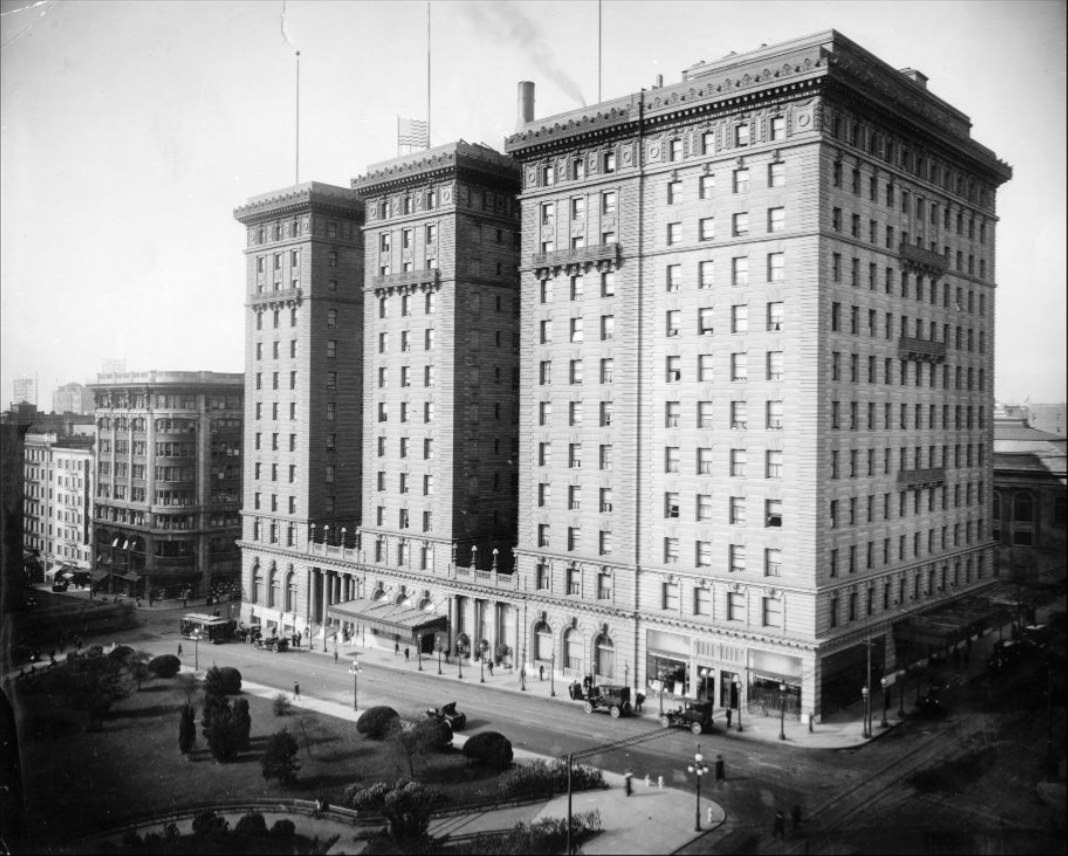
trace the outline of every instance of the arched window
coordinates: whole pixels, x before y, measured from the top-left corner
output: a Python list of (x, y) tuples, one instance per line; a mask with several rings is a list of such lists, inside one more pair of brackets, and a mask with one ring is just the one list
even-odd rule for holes
[(378, 582), (376, 587), (372, 594), (371, 599), (375, 601), (382, 599), (385, 595), (385, 592), (381, 582)]
[(261, 592), (263, 585), (263, 579), (261, 569), (258, 562), (253, 566), (252, 573), (252, 580), (251, 601), (254, 603), (259, 602)]
[(286, 593), (285, 612), (296, 612), (297, 596), (297, 588), (295, 574), (291, 568), (286, 575)]
[(1015, 493), (1014, 500), (1014, 510), (1013, 519), (1017, 522), (1033, 522), (1033, 499), (1030, 493), (1024, 492)]
[(615, 660), (614, 646), (610, 637), (605, 634), (600, 634), (595, 641), (595, 673), (599, 678), (610, 679), (614, 678)]
[(585, 675), (585, 651), (584, 640), (581, 633), (575, 628), (571, 628), (565, 633), (563, 650), (564, 656), (564, 668), (575, 675)]
[(269, 586), (267, 607), (275, 607), (279, 602), (279, 582), (277, 570), (273, 563), (269, 572)]
[(545, 621), (541, 621), (534, 628), (535, 635), (534, 642), (534, 658), (537, 660), (549, 660), (552, 654), (553, 649), (551, 628)]

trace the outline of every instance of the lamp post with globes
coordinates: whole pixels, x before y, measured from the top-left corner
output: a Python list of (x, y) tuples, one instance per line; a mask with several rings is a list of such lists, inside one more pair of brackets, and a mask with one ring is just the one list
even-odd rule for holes
[(868, 715), (870, 700), (870, 689), (866, 685), (861, 688), (863, 703), (863, 721), (862, 736), (870, 739), (871, 735), (869, 724), (869, 715)]
[(785, 702), (787, 689), (785, 683), (780, 683), (779, 689), (780, 693), (780, 731), (779, 740), (786, 740), (784, 729)]
[(700, 745), (698, 744), (693, 763), (687, 767), (688, 771), (696, 776), (696, 796), (695, 819), (695, 831), (701, 831), (701, 825), (700, 818), (701, 814), (700, 789), (701, 777), (709, 772), (709, 768), (704, 762), (704, 758), (700, 751)]
[(554, 643), (551, 653), (550, 683), (550, 696), (555, 698), (555, 645)]
[(190, 635), (194, 642), (195, 650), (195, 671), (199, 671), (199, 664), (198, 647), (201, 636), (201, 630), (198, 628)]
[(438, 655), (438, 675), (442, 675), (441, 658), (442, 653), (446, 646), (445, 634), (440, 632), (435, 635), (434, 648)]
[(883, 712), (882, 721), (879, 726), (884, 729), (890, 726), (887, 717), (888, 699), (888, 684), (887, 679), (884, 675), (880, 680), (883, 696)]
[(736, 690), (738, 706), (738, 719), (737, 730), (740, 734), (743, 731), (742, 722), (743, 698), (742, 700), (742, 683), (739, 675), (734, 675), (733, 682)]

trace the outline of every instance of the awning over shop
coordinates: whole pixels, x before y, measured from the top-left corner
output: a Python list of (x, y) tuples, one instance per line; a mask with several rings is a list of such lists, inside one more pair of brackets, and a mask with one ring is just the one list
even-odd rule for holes
[(131, 582), (137, 582), (141, 579), (141, 575), (134, 572), (126, 572), (122, 573), (114, 573), (112, 575)]
[(100, 569), (92, 571), (91, 576), (94, 581), (98, 581), (107, 577), (112, 573), (107, 570)]
[(925, 614), (913, 616), (895, 625), (894, 634), (896, 639), (905, 643), (942, 648), (956, 644), (988, 628), (1012, 619), (1009, 610), (985, 597), (975, 596), (948, 603)]
[(419, 636), (445, 629), (447, 622), (446, 616), (400, 604), (391, 603), (385, 600), (358, 599), (332, 605), (328, 609), (328, 616), (341, 620), (359, 623), (369, 628), (384, 632), (410, 636), (414, 641)]

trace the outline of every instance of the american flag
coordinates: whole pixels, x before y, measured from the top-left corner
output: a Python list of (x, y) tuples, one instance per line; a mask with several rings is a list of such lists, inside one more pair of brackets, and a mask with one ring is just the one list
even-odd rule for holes
[(428, 147), (429, 143), (428, 130), (428, 122), (424, 120), (407, 119), (398, 117), (398, 144), (416, 147)]

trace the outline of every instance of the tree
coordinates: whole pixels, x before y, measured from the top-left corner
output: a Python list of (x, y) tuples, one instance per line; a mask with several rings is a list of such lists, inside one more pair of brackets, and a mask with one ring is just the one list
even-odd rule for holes
[(206, 694), (225, 696), (241, 693), (242, 680), (240, 671), (235, 668), (212, 666), (205, 675), (204, 684)]
[(480, 732), (468, 739), (463, 748), (463, 755), (472, 762), (499, 770), (507, 769), (511, 764), (513, 757), (513, 751), (510, 741), (500, 733), (494, 732)]
[(162, 655), (151, 658), (148, 664), (149, 671), (160, 678), (171, 678), (178, 674), (181, 668), (181, 662), (179, 658), (173, 655)]
[(195, 715), (194, 709), (191, 704), (187, 704), (182, 708), (180, 721), (179, 734), (179, 747), (182, 754), (188, 755), (193, 749), (195, 745), (196, 734)]
[(392, 786), (379, 782), (366, 789), (346, 789), (346, 798), (355, 809), (381, 811), (388, 821), (390, 837), (395, 841), (409, 844), (426, 838), (431, 813), (443, 800), (441, 793), (415, 782), (400, 780)]
[(296, 779), (300, 764), (297, 759), (298, 749), (297, 740), (284, 728), (274, 733), (269, 739), (261, 762), (263, 777), (267, 780), (276, 778), (286, 785), (292, 784)]
[[(240, 750), (242, 728), (229, 704), (224, 699), (221, 705), (215, 705), (210, 716), (210, 720), (205, 727), (205, 734), (212, 756), (221, 763), (226, 763), (236, 758)], [(209, 709), (206, 703), (205, 712)]]
[(399, 715), (393, 708), (386, 706), (375, 706), (366, 710), (359, 718), (357, 722), (357, 732), (375, 739), (380, 739), (389, 735), (393, 722), (399, 719)]
[(249, 708), (249, 702), (245, 699), (238, 699), (234, 702), (233, 709), (234, 722), (237, 730), (238, 744), (239, 749), (244, 751), (250, 749), (251, 718)]
[(152, 673), (149, 671), (149, 663), (152, 658), (148, 652), (140, 650), (128, 658), (127, 662), (137, 686), (137, 690), (140, 691), (144, 681), (150, 679)]
[(117, 657), (106, 657), (96, 652), (83, 654), (73, 653), (68, 656), (60, 675), (66, 691), (67, 702), (74, 708), (87, 710), (88, 716), (88, 730), (99, 730), (112, 705), (117, 701), (127, 697), (133, 692), (134, 680), (130, 669), (122, 659)]

